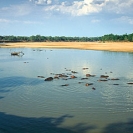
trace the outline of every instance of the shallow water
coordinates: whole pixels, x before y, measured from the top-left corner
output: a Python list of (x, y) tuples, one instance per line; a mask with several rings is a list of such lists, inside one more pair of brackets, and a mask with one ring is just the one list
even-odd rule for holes
[[(83, 133), (133, 133), (133, 85), (126, 83), (133, 82), (133, 53), (111, 52), (84, 50), (62, 49), (50, 49), (32, 48), (34, 49), (26, 48), (11, 48), (13, 49), (0, 48), (0, 133), (39, 133), (72, 133), (76, 132)], [(44, 79), (48, 77), (53, 77), (57, 74), (63, 74), (70, 76), (66, 78), (68, 80), (62, 78), (51, 81), (44, 81)], [(24, 56), (11, 56), (10, 53), (16, 51), (24, 51)], [(107, 75), (110, 77), (105, 81), (99, 81), (101, 75)], [(94, 77), (88, 77), (88, 79), (81, 80), (81, 78), (85, 78), (88, 73), (92, 75), (97, 75)], [(71, 75), (75, 75), (77, 78), (73, 79), (69, 79)], [(92, 83), (94, 84), (86, 87), (86, 83)], [(113, 78), (117, 78), (120, 80), (109, 80)], [(70, 71), (75, 71), (79, 73), (74, 74)], [(40, 78), (37, 76), (44, 76), (45, 78)], [(61, 86), (67, 84), (69, 86)], [(89, 68), (84, 70), (83, 68)]]

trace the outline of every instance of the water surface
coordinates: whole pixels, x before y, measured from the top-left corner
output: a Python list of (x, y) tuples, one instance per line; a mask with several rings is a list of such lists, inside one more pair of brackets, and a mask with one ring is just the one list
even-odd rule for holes
[[(20, 132), (41, 133), (72, 133), (76, 132), (83, 133), (133, 133), (133, 85), (126, 83), (133, 82), (133, 53), (111, 52), (84, 50), (62, 49), (45, 49), (37, 48), (33, 49), (27, 48), (13, 48), (9, 49), (5, 48), (1, 48), (0, 51), (0, 118), (0, 133), (16, 133)], [(48, 77), (53, 77), (57, 74), (62, 74), (62, 73), (68, 76), (67, 78), (54, 79), (53, 81), (44, 81), (44, 79)], [(24, 51), (24, 56), (11, 56), (10, 53), (16, 51)], [(101, 75), (109, 75), (107, 81), (99, 81)], [(82, 80), (80, 79), (85, 78), (88, 73), (96, 76)], [(74, 79), (70, 79), (71, 75), (78, 77)], [(94, 84), (86, 87), (86, 83), (92, 83)], [(117, 78), (120, 80), (109, 80), (113, 78)], [(45, 78), (38, 78), (38, 76), (44, 76)], [(71, 71), (74, 71), (78, 73), (72, 73)], [(69, 86), (61, 86), (67, 84)], [(84, 70), (83, 68), (89, 68)]]

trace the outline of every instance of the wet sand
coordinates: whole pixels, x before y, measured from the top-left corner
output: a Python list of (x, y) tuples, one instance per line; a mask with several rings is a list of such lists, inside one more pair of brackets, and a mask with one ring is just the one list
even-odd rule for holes
[(133, 42), (104, 42), (106, 43), (98, 42), (25, 42), (21, 43), (10, 43), (0, 44), (0, 47), (3, 48), (56, 48), (60, 49), (58, 48), (73, 49), (79, 49), (96, 50), (112, 51), (123, 52), (133, 52)]

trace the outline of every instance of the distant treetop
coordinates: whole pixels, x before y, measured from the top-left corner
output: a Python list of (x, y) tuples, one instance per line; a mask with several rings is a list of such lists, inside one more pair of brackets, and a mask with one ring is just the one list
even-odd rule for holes
[(119, 42), (117, 41), (124, 42), (133, 42), (133, 33), (131, 34), (127, 34), (119, 35), (109, 34), (99, 37), (73, 37), (57, 36), (53, 37), (51, 36), (47, 36), (35, 35), (35, 36), (33, 35), (29, 37), (23, 36), (0, 36), (0, 42), (92, 42), (99, 41), (106, 42), (104, 41)]

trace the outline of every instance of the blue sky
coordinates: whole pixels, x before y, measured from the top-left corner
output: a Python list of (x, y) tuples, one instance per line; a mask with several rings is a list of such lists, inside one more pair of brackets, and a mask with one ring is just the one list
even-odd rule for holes
[(101, 36), (105, 34), (111, 34), (109, 33), (118, 34), (123, 34), (127, 33), (128, 34), (133, 33), (133, 0), (0, 0), (0, 35), (4, 35), (27, 36), (35, 35), (52, 36), (78, 36), (82, 37), (83, 36), (90, 37)]

